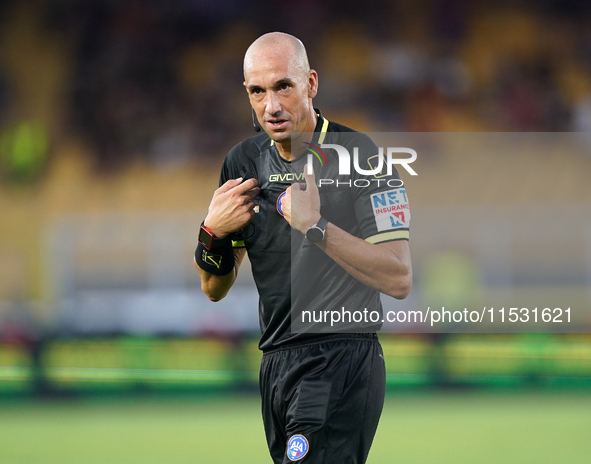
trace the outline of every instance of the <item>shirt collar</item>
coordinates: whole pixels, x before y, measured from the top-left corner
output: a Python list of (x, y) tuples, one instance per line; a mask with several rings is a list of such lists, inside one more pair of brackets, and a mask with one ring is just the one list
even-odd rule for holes
[[(318, 144), (323, 144), (327, 132), (329, 121), (323, 117), (321, 111), (315, 107), (314, 110), (317, 116), (317, 123), (314, 131), (315, 133), (313, 140)], [(273, 139), (270, 143), (271, 147), (275, 144)]]

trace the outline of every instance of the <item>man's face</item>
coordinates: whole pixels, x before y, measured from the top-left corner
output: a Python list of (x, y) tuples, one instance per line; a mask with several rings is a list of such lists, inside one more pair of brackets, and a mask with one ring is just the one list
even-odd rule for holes
[(292, 133), (307, 130), (306, 123), (309, 123), (311, 103), (311, 99), (315, 96), (317, 87), (317, 76), (315, 71), (311, 70), (307, 73), (293, 65), (289, 57), (278, 53), (260, 54), (260, 59), (252, 60), (245, 74), (245, 80), (244, 84), (248, 92), (251, 104), (265, 132), (276, 142), (289, 141)]

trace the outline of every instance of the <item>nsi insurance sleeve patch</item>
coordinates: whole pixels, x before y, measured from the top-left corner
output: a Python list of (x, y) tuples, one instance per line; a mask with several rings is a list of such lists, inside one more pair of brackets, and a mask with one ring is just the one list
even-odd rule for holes
[(405, 188), (399, 188), (388, 191), (372, 194), (370, 198), (373, 213), (375, 218), (377, 229), (379, 231), (389, 230), (401, 228), (409, 228), (411, 216)]

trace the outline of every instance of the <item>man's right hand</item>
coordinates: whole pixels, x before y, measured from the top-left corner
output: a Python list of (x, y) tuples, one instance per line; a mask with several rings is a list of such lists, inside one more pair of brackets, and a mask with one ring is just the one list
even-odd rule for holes
[(254, 216), (254, 199), (260, 192), (260, 188), (257, 187), (258, 183), (256, 179), (252, 178), (242, 182), (242, 178), (229, 180), (216, 190), (213, 196), (204, 225), (211, 230), (216, 237), (221, 238), (233, 232), (240, 230), (250, 223)]

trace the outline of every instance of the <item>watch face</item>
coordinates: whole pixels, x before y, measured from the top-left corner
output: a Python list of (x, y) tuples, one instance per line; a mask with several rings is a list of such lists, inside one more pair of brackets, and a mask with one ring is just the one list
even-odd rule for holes
[(324, 233), (319, 227), (313, 226), (306, 231), (306, 236), (310, 241), (314, 243), (318, 243), (322, 241), (324, 238)]
[(202, 226), (200, 229), (198, 240), (205, 248), (209, 250), (211, 247), (213, 240), (213, 236), (209, 233)]

